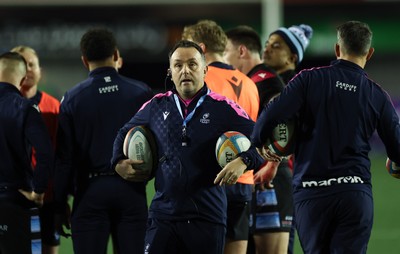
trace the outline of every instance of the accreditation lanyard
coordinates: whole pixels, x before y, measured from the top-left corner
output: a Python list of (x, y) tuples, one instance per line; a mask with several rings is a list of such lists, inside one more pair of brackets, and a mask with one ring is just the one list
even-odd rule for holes
[(203, 103), (205, 98), (211, 91), (208, 89), (207, 88), (207, 93), (200, 97), (195, 107), (186, 117), (187, 118), (184, 117), (180, 102), (178, 97), (175, 93), (174, 95), (174, 99), (179, 112), (180, 113), (183, 120), (182, 127), (182, 146), (188, 146), (188, 139), (186, 130), (187, 124), (192, 118), (197, 108)]

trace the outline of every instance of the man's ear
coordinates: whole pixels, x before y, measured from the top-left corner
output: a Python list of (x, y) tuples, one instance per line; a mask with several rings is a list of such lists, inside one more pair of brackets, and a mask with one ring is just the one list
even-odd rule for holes
[(89, 69), (89, 65), (86, 57), (82, 56), (81, 55), (81, 59), (84, 66), (88, 69)]
[(238, 47), (240, 57), (242, 57), (246, 54), (248, 50), (246, 46), (244, 45), (239, 45), (239, 49)]
[(296, 67), (298, 60), (298, 55), (296, 54), (292, 54), (289, 58), (292, 64), (294, 64)]
[(334, 49), (336, 57), (336, 58), (340, 58), (340, 54), (341, 56), (340, 51), (340, 47), (338, 43), (335, 43)]
[(19, 88), (20, 90), (26, 78), (26, 74), (21, 80), (19, 84), (18, 90)]
[(372, 46), (369, 50), (369, 51), (366, 58), (367, 61), (371, 58), (374, 52), (374, 48)]
[(205, 52), (206, 54), (206, 45), (203, 43), (199, 43), (198, 45), (200, 46), (204, 54)]
[(118, 61), (119, 57), (119, 51), (116, 49), (113, 54), (113, 60), (114, 62)]

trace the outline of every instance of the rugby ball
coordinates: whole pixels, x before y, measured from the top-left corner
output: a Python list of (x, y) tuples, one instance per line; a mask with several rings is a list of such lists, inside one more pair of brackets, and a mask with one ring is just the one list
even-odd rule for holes
[(293, 120), (291, 121), (286, 122), (288, 123), (281, 123), (276, 126), (267, 140), (265, 144), (266, 147), (279, 156), (287, 156), (293, 153), (294, 151), (294, 141), (295, 121)]
[(123, 151), (124, 155), (130, 159), (135, 160), (141, 160), (144, 162), (134, 168), (137, 169), (149, 171), (153, 171), (157, 166), (157, 152), (155, 140), (153, 135), (150, 130), (143, 126), (135, 126), (128, 131), (125, 137), (123, 145)]
[(387, 157), (386, 164), (386, 168), (389, 174), (394, 177), (400, 179), (400, 166), (396, 165), (397, 164), (393, 162), (388, 158)]
[(222, 168), (231, 161), (236, 158), (237, 154), (244, 151), (248, 150), (251, 145), (250, 140), (243, 134), (239, 132), (235, 131), (227, 131), (220, 136), (217, 141), (215, 149), (216, 158), (219, 164)]

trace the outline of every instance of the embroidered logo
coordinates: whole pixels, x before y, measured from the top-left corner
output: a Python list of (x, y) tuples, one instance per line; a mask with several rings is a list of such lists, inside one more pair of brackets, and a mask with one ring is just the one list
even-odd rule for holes
[(260, 73), (257, 75), (263, 79), (266, 77), (266, 73)]
[(110, 76), (105, 76), (104, 79), (105, 82), (108, 83), (112, 81)]
[(118, 87), (118, 85), (112, 85), (110, 86), (102, 87), (98, 89), (100, 94), (107, 93), (115, 92), (119, 90)]
[(302, 186), (303, 188), (312, 187), (317, 187), (330, 186), (340, 184), (362, 184), (365, 182), (358, 176), (341, 176), (343, 177), (331, 178), (330, 179), (315, 181), (317, 180), (308, 181), (304, 181), (302, 182)]
[(166, 120), (170, 112), (165, 111), (164, 113), (163, 111), (163, 115), (164, 121)]
[(33, 104), (32, 107), (37, 110), (37, 112), (41, 113), (39, 112), (41, 112), (39, 106), (35, 104)]
[(336, 87), (346, 91), (352, 92), (356, 92), (357, 86), (355, 85), (351, 85), (343, 82), (337, 81), (336, 82)]
[[(232, 77), (232, 78), (231, 82), (229, 79), (228, 81), (231, 86), (232, 87), (237, 98), (240, 98), (240, 96), (242, 88), (242, 80), (239, 80), (235, 77)], [(239, 81), (239, 84), (237, 84), (238, 82)]]
[(201, 123), (206, 124), (210, 123), (210, 118), (209, 120), (210, 113), (205, 113), (200, 120)]

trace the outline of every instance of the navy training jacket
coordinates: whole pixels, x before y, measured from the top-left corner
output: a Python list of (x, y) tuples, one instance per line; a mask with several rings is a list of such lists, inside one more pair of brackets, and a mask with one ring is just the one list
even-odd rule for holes
[[(37, 106), (25, 99), (16, 87), (11, 84), (0, 82), (0, 179), (0, 188), (15, 191), (21, 188), (27, 190), (32, 190), (38, 193), (42, 193), (46, 190), (50, 169), (53, 164), (54, 156), (50, 139), (47, 129)], [(31, 156), (32, 146), (36, 151), (37, 164), (34, 171), (31, 165)]]
[[(100, 67), (90, 72), (89, 77), (66, 92), (61, 101), (57, 139), (57, 157), (55, 183), (55, 198), (60, 205), (64, 203), (71, 188), (72, 177), (77, 189), (84, 187), (90, 173), (112, 173), (110, 162), (112, 156), (113, 142), (119, 130), (140, 108), (144, 103), (152, 98), (154, 92), (143, 82), (122, 76), (113, 67)], [(81, 193), (79, 189), (76, 193)]]
[[(221, 95), (211, 92), (204, 86), (186, 108), (174, 91), (163, 94), (158, 94), (137, 113), (119, 132), (114, 144), (114, 152), (112, 162), (114, 168), (118, 161), (125, 158), (122, 151), (122, 147), (125, 135), (134, 126), (145, 125), (154, 133), (158, 149), (158, 155), (160, 159), (155, 175), (155, 188), (156, 192), (149, 210), (149, 217), (168, 220), (177, 220), (200, 219), (225, 225), (227, 204), (225, 188), (213, 183), (214, 179), (221, 169), (216, 159), (215, 148), (217, 140), (224, 132), (233, 130), (238, 131), (249, 137), (255, 124), (248, 116), (243, 109), (232, 101)], [(192, 118), (187, 124), (188, 146), (182, 146), (182, 133), (183, 119), (178, 109), (177, 102), (184, 112), (187, 108), (187, 114), (195, 110)], [(204, 96), (204, 101), (196, 109), (197, 101)]]
[(345, 60), (335, 60), (329, 66), (310, 69), (301, 71), (295, 78), (291, 80), (280, 96), (263, 111), (255, 126), (253, 137), (253, 142), (258, 146), (262, 144), (277, 123), (292, 118), (298, 113), (298, 122), (296, 138), (294, 173), (293, 181), (295, 201), (326, 195), (345, 190), (361, 190), (371, 194), (371, 182), (370, 161), (368, 155), (371, 149), (369, 141), (376, 129), (385, 146), (389, 158), (400, 164), (400, 128), (398, 116), (388, 94), (378, 85), (367, 77), (366, 73), (360, 66)]

